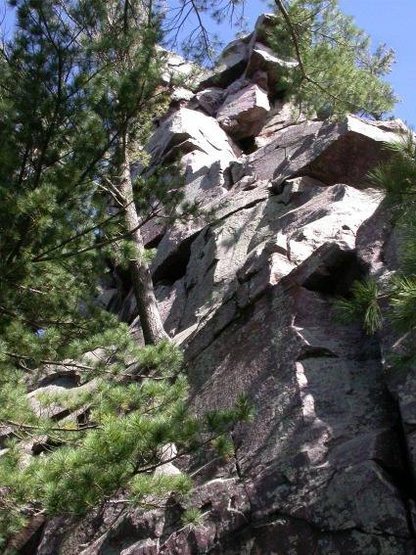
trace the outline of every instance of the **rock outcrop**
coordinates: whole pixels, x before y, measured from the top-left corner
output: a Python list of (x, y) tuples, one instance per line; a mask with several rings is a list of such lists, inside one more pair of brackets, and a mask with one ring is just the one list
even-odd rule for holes
[[(368, 172), (384, 158), (383, 142), (397, 139), (401, 124), (370, 122), (351, 116), (345, 122), (307, 121), (275, 94), (279, 67), (289, 67), (294, 61), (277, 59), (267, 46), (267, 17), (258, 22), (254, 34), (233, 42), (223, 53), (218, 71), (204, 80), (197, 91), (159, 124), (148, 146), (153, 166), (178, 158), (184, 171), (186, 200), (198, 202), (208, 215), (160, 229), (149, 241), (158, 249), (152, 268), (157, 295), (167, 331), (184, 348), (192, 390), (192, 404), (196, 412), (231, 406), (241, 392), (247, 394), (255, 408), (254, 422), (234, 427), (234, 456), (226, 465), (215, 460), (189, 461), (191, 473), (204, 465), (204, 471), (196, 473), (196, 489), (186, 503), (171, 497), (164, 507), (146, 511), (110, 502), (80, 522), (55, 519), (45, 525), (33, 553), (40, 555), (143, 555), (160, 554), (401, 555), (416, 553), (416, 375), (408, 371), (392, 377), (383, 357), (387, 349), (400, 349), (400, 339), (391, 332), (369, 339), (358, 323), (342, 324), (334, 316), (334, 300), (348, 293), (353, 281), (370, 274), (379, 279), (396, 268), (395, 237), (381, 193), (368, 183)], [(131, 323), (137, 315), (130, 296), (115, 294), (107, 302)], [(180, 517), (189, 505), (200, 509), (204, 520), (198, 525), (184, 527)]]

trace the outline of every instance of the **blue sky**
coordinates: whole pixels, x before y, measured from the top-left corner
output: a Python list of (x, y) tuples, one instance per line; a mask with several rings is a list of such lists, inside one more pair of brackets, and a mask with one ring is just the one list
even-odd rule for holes
[[(375, 46), (379, 43), (386, 43), (395, 50), (397, 59), (392, 72), (388, 77), (401, 101), (397, 106), (394, 113), (416, 128), (416, 0), (339, 0), (340, 8), (346, 13), (355, 17), (357, 24), (368, 32), (373, 39)], [(267, 1), (259, 0), (247, 0), (245, 8), (245, 15), (247, 19), (248, 29), (252, 28), (256, 19), (261, 12), (270, 11)], [(220, 38), (226, 43), (232, 39), (236, 30), (227, 25), (222, 25), (219, 31)], [(10, 17), (6, 23), (10, 30), (12, 23)], [(5, 0), (0, 0), (0, 7), (5, 6)], [(175, 4), (179, 0), (170, 0), (170, 5)], [(214, 26), (210, 26), (214, 31)]]
[(344, 12), (354, 16), (358, 25), (369, 33), (376, 44), (385, 42), (396, 51), (396, 62), (391, 73), (388, 78), (401, 100), (394, 111), (396, 115), (416, 127), (416, 0), (340, 0), (340, 6)]

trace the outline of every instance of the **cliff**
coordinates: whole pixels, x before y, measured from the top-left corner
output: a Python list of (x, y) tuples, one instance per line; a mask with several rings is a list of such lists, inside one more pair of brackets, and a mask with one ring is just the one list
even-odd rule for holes
[[(198, 202), (207, 215), (168, 227), (160, 220), (149, 221), (144, 230), (147, 245), (158, 249), (152, 267), (157, 296), (167, 331), (184, 350), (192, 389), (191, 403), (197, 412), (231, 405), (241, 392), (247, 394), (255, 407), (254, 422), (234, 427), (234, 457), (227, 463), (206, 459), (186, 461), (198, 484), (188, 504), (202, 510), (202, 521), (193, 526), (181, 524), (181, 515), (187, 506), (172, 497), (165, 508), (135, 509), (113, 500), (81, 522), (54, 519), (38, 530), (20, 553), (105, 555), (195, 554), (199, 553), (308, 555), (363, 554), (401, 555), (415, 553), (416, 406), (415, 402), (416, 376), (409, 371), (394, 375), (386, 366), (385, 353), (401, 345), (391, 329), (371, 338), (363, 332), (360, 322), (343, 324), (334, 317), (334, 299), (348, 293), (354, 281), (370, 274), (380, 281), (396, 268), (399, 237), (392, 227), (382, 194), (370, 186), (366, 174), (384, 158), (383, 142), (395, 140), (404, 127), (399, 121), (371, 122), (352, 116), (340, 123), (317, 119), (307, 120), (275, 94), (279, 71), (294, 62), (277, 59), (266, 45), (267, 17), (262, 17), (251, 35), (233, 42), (224, 52), (217, 70), (192, 90), (176, 89), (169, 113), (160, 121), (148, 146), (152, 168), (178, 157), (184, 172), (186, 200)], [(117, 280), (103, 291), (102, 302), (128, 322), (135, 323), (136, 313), (128, 282)], [(186, 76), (187, 65), (176, 62)], [(56, 380), (45, 387), (60, 387)]]

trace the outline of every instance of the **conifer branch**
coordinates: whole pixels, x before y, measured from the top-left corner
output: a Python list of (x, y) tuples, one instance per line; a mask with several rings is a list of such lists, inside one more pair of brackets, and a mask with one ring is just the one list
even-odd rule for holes
[(210, 47), (208, 33), (204, 24), (201, 17), (200, 12), (196, 5), (194, 0), (189, 0), (191, 1), (191, 5), (195, 14), (197, 18), (200, 31), (204, 45), (207, 55), (210, 56)]
[[(76, 368), (82, 370), (91, 371), (95, 369), (94, 367), (86, 365), (82, 365), (77, 363), (68, 362), (68, 363), (51, 360), (45, 360), (41, 359), (38, 363), (44, 365), (59, 366), (69, 368)], [(11, 358), (22, 360), (26, 360), (28, 361), (33, 360), (33, 357), (5, 351), (3, 354)]]
[(53, 257), (39, 257), (33, 262), (43, 262), (53, 260), (70, 258), (93, 250), (97, 250), (101, 248), (110, 244), (116, 243), (124, 239), (126, 239), (134, 235), (134, 233), (140, 229), (150, 218), (149, 218), (139, 223), (134, 229), (125, 232), (121, 234), (101, 241), (89, 246), (82, 249), (70, 251)]
[(35, 320), (25, 317), (1, 305), (0, 306), (0, 312), (13, 317), (21, 321), (26, 323), (35, 328), (40, 328), (45, 325), (64, 326), (69, 326), (81, 330), (85, 330), (86, 328), (72, 321), (64, 321), (43, 319)]
[(124, 207), (117, 212), (113, 214), (101, 221), (78, 233), (63, 241), (51, 248), (41, 253), (32, 259), (32, 262), (39, 262), (45, 260), (44, 257), (48, 255), (53, 252), (62, 248), (68, 244), (77, 240), (90, 233), (94, 231), (105, 227), (108, 223), (113, 221), (117, 217), (122, 215), (126, 208)]
[(322, 86), (319, 82), (312, 78), (310, 74), (306, 70), (301, 51), (298, 34), (283, 0), (274, 0), (277, 7), (282, 14), (291, 37), (302, 78), (304, 80), (310, 83), (314, 86), (326, 96), (338, 103), (343, 104), (347, 104), (350, 108), (356, 112), (365, 113), (368, 111), (361, 106), (356, 105), (347, 99), (344, 99), (330, 92), (326, 87)]
[(100, 429), (100, 426), (97, 424), (86, 424), (81, 426), (77, 428), (49, 427), (44, 427), (40, 425), (32, 425), (19, 422), (12, 420), (5, 419), (1, 421), (4, 425), (9, 426), (16, 427), (22, 430), (29, 431), (44, 431), (42, 430), (57, 432), (82, 432), (87, 431), (91, 429)]

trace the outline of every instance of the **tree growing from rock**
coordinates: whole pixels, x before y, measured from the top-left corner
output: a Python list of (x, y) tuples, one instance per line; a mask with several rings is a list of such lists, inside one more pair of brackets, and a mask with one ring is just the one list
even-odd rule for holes
[(81, 5), (91, 43), (89, 51), (91, 72), (102, 74), (94, 91), (94, 102), (92, 109), (102, 119), (103, 127), (111, 138), (112, 144), (106, 155), (105, 163), (106, 181), (115, 194), (124, 214), (124, 224), (132, 246), (129, 263), (132, 282), (145, 343), (154, 344), (162, 340), (168, 340), (168, 336), (164, 330), (153, 288), (152, 280), (144, 251), (144, 245), (140, 228), (140, 219), (135, 203), (131, 170), (131, 155), (142, 147), (148, 134), (152, 116), (158, 109), (159, 97), (163, 97), (163, 90), (160, 86), (161, 65), (156, 47), (161, 38), (158, 14), (153, 11), (152, 2), (132, 1), (125, 0)]

